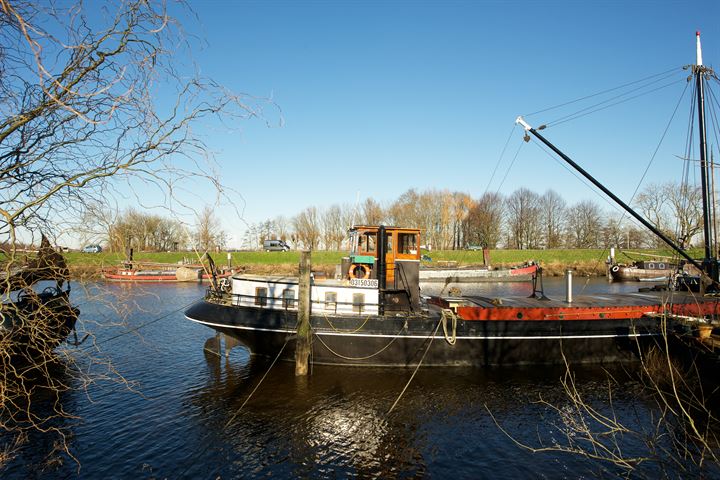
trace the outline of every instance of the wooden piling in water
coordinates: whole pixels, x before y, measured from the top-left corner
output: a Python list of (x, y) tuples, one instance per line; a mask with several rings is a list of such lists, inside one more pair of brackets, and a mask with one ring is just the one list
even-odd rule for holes
[(296, 347), (295, 362), (296, 360), (295, 372), (296, 376), (305, 376), (308, 372), (308, 362), (310, 353), (311, 345), (310, 312), (311, 308), (311, 269), (312, 267), (310, 251), (302, 251), (299, 267), (298, 301)]

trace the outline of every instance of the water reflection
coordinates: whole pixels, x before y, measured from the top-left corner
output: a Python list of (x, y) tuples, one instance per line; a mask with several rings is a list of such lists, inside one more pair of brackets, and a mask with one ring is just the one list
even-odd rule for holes
[[(196, 392), (192, 400), (204, 412), (213, 412), (207, 426), (207, 436), (221, 443), (229, 442), (224, 458), (234, 459), (232, 465), (218, 465), (213, 475), (236, 475), (333, 477), (338, 476), (383, 477), (412, 476), (427, 474), (472, 478), (480, 472), (493, 472), (503, 476), (556, 476), (558, 464), (574, 474), (603, 471), (606, 467), (578, 456), (554, 453), (536, 454), (517, 448), (513, 439), (537, 446), (542, 441), (552, 445), (563, 423), (547, 406), (537, 403), (540, 398), (562, 405), (567, 400), (559, 384), (563, 369), (431, 369), (419, 372), (391, 415), (386, 413), (409, 379), (411, 371), (379, 369), (316, 367), (311, 378), (296, 378), (291, 364), (276, 365), (238, 415), (238, 411), (270, 364), (249, 362), (247, 375), (238, 384), (237, 369), (223, 361), (221, 374), (208, 383), (208, 389)], [(579, 371), (577, 379), (588, 401), (607, 402), (603, 368), (587, 367)], [(638, 383), (630, 382), (615, 396), (617, 414), (631, 416), (650, 407), (637, 398)], [(642, 446), (629, 441), (625, 448), (631, 452)], [(225, 422), (234, 416), (235, 420), (225, 429)], [(499, 430), (496, 420), (510, 436)], [(619, 369), (614, 375), (627, 375)], [(512, 452), (512, 461), (508, 462), (508, 452)]]
[[(537, 401), (541, 398), (568, 414), (573, 408), (559, 381), (566, 371), (559, 367), (468, 369), (421, 368), (391, 414), (387, 413), (407, 383), (413, 371), (396, 369), (314, 367), (310, 377), (295, 377), (293, 364), (279, 363), (267, 372), (271, 363), (251, 357), (243, 347), (234, 348), (228, 358), (204, 353), (202, 344), (215, 332), (183, 318), (181, 307), (204, 294), (203, 285), (159, 285), (152, 289), (105, 285), (90, 288), (81, 317), (119, 373), (133, 382), (135, 392), (112, 380), (95, 382), (86, 389), (63, 393), (61, 407), (83, 421), (65, 423), (71, 451), (81, 465), (64, 456), (62, 464), (43, 469), (43, 460), (52, 447), (52, 441), (36, 437), (17, 459), (0, 472), (3, 478), (193, 478), (296, 477), (329, 478), (346, 477), (553, 478), (624, 474), (624, 469), (577, 455), (554, 452), (533, 453), (517, 446), (515, 440), (534, 446), (548, 446), (562, 440), (570, 418)], [(614, 415), (631, 429), (651, 435), (660, 412), (633, 375), (618, 367), (586, 366), (575, 370), (575, 382), (583, 397), (602, 413)], [(625, 435), (619, 440), (627, 455), (648, 455), (647, 436)], [(648, 476), (668, 476), (657, 461), (647, 461), (635, 473)], [(109, 299), (131, 301), (133, 314), (123, 317)], [(484, 286), (486, 295), (492, 295), (492, 288), (508, 289), (504, 286)], [(608, 399), (608, 382), (612, 382), (612, 404)], [(603, 279), (592, 287), (608, 287)], [(106, 321), (116, 326), (108, 328), (98, 326)], [(92, 301), (102, 293), (105, 301)]]

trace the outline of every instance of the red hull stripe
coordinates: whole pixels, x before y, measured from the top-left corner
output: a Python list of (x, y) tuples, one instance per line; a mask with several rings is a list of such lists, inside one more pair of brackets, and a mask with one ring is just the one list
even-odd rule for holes
[(533, 265), (525, 267), (513, 269), (510, 271), (510, 275), (529, 275), (535, 273), (537, 270), (537, 265)]
[(654, 314), (666, 312), (675, 315), (701, 317), (708, 315), (718, 315), (720, 311), (720, 303), (712, 301), (703, 303), (667, 305), (665, 310), (662, 305), (657, 304), (634, 306), (600, 307), (567, 307), (533, 308), (505, 307), (499, 306), (491, 308), (477, 307), (458, 307), (457, 312), (459, 317), (465, 320), (477, 320), (481, 321), (496, 320), (540, 321), (545, 320), (597, 320), (620, 319), (636, 319), (648, 314)]

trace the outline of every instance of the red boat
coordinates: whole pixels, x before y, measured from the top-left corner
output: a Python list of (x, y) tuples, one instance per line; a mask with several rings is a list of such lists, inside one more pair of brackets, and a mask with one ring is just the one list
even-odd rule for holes
[[(144, 264), (134, 263), (120, 267), (102, 270), (102, 275), (105, 280), (111, 281), (134, 282), (185, 282), (209, 280), (212, 279), (211, 270), (200, 265), (183, 265), (153, 264)], [(221, 269), (215, 273), (215, 278), (226, 278), (231, 276), (234, 272), (232, 269)]]

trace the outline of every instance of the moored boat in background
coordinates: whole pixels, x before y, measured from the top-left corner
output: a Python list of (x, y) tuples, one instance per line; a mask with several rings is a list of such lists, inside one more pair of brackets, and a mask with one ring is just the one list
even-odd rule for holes
[[(106, 268), (102, 270), (102, 277), (106, 280), (110, 281), (133, 282), (175, 282), (208, 281), (213, 278), (213, 272), (206, 267), (201, 265), (184, 265), (144, 262), (131, 262), (112, 268)], [(221, 268), (215, 272), (215, 278), (228, 278), (234, 273), (234, 269), (227, 269)]]
[(429, 266), (423, 265), (420, 269), (419, 279), (421, 283), (431, 283), (435, 282), (454, 283), (508, 282), (529, 282), (537, 272), (539, 267), (535, 262), (531, 261), (523, 265), (507, 268), (499, 268), (468, 266), (459, 267), (445, 266)]
[(0, 306), (0, 349), (10, 360), (31, 363), (38, 361), (47, 362), (47, 355), (66, 339), (75, 326), (80, 310), (70, 303), (69, 271), (63, 256), (52, 248), (47, 238), (43, 234), (41, 245), (36, 257), (20, 267), (8, 272), (2, 280), (3, 288), (3, 300)]

